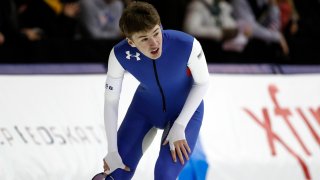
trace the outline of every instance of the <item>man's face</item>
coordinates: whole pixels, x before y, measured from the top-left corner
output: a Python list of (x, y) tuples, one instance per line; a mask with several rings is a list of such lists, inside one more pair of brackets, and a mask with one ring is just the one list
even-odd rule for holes
[(133, 34), (132, 37), (127, 39), (129, 44), (133, 47), (135, 47), (146, 56), (151, 59), (157, 59), (161, 56), (162, 52), (162, 36), (161, 29), (159, 25), (156, 25), (154, 28), (145, 32), (138, 32)]

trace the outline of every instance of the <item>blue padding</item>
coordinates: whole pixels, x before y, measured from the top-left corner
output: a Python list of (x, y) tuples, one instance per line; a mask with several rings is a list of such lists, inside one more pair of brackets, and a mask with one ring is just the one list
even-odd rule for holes
[(320, 65), (280, 65), (281, 72), (284, 74), (303, 74), (316, 73), (320, 73)]
[(103, 64), (93, 63), (87, 63), (85, 64), (76, 63), (72, 64), (0, 64), (0, 74), (95, 74), (106, 73), (106, 70)]
[(210, 73), (219, 74), (273, 74), (275, 70), (273, 65), (267, 64), (208, 64), (208, 68)]
[(179, 180), (205, 180), (206, 178), (207, 171), (208, 167), (208, 165), (205, 154), (202, 147), (200, 140), (198, 140), (198, 141), (193, 152), (192, 156), (191, 156), (189, 161), (186, 165), (182, 171), (179, 176)]

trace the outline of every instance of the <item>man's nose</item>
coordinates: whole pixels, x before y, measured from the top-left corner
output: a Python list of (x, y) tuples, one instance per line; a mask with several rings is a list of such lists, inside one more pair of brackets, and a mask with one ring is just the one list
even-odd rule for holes
[(154, 38), (150, 38), (149, 44), (150, 46), (154, 46), (158, 45), (157, 40)]

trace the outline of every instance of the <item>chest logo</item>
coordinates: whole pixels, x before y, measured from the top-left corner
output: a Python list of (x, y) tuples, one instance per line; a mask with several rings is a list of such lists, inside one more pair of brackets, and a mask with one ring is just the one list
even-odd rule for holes
[(141, 60), (140, 57), (140, 53), (136, 52), (136, 54), (134, 55), (129, 52), (131, 51), (126, 51), (126, 59), (130, 60), (132, 58), (130, 57), (135, 57), (137, 61)]

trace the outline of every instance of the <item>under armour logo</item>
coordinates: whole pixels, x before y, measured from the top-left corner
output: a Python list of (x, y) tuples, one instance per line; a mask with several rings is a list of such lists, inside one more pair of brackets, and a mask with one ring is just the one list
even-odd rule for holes
[(136, 54), (134, 55), (129, 52), (131, 51), (126, 51), (126, 56), (127, 54), (126, 59), (129, 59), (129, 61), (131, 57), (135, 57), (137, 61), (141, 60), (139, 56), (140, 56), (140, 53), (136, 52)]

